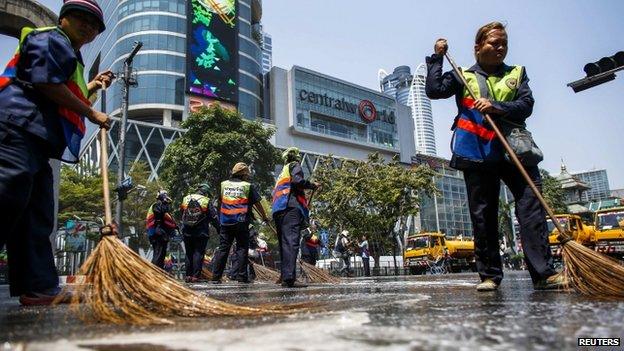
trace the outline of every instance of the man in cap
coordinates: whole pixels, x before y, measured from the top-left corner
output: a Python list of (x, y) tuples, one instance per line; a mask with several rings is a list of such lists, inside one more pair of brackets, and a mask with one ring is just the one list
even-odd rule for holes
[(221, 183), (220, 212), (219, 218), (220, 222), (220, 241), (213, 260), (213, 283), (220, 283), (227, 260), (229, 252), (234, 240), (236, 240), (236, 246), (237, 266), (232, 268), (237, 272), (237, 281), (245, 283), (249, 282), (246, 274), (248, 262), (249, 236), (249, 226), (253, 217), (252, 206), (258, 211), (264, 221), (269, 220), (260, 202), (261, 198), (257, 191), (250, 182), (250, 169), (245, 163), (239, 162), (232, 168), (231, 178)]
[(6, 243), (8, 257), (10, 292), (11, 296), (20, 296), (20, 303), (24, 305), (48, 305), (60, 292), (49, 235), (53, 232), (54, 214), (54, 202), (52, 170), (48, 163), (49, 159), (60, 159), (67, 162), (77, 162), (80, 143), (85, 131), (84, 117), (102, 128), (110, 129), (110, 121), (106, 114), (92, 109), (88, 99), (101, 88), (109, 86), (113, 77), (112, 72), (108, 71), (96, 75), (93, 81), (86, 83), (83, 74), (83, 63), (79, 49), (105, 30), (102, 11), (95, 0), (66, 0), (61, 8), (58, 26), (42, 28), (23, 28), (17, 50), (0, 77), (0, 200), (0, 220), (4, 226), (0, 236), (0, 248)]
[(306, 180), (300, 164), (301, 158), (298, 147), (291, 147), (283, 152), (282, 157), (284, 166), (273, 190), (272, 211), (278, 234), (280, 248), (282, 285), (286, 287), (304, 287), (305, 285), (296, 283), (296, 266), (302, 230), (309, 217), (308, 202), (305, 195), (305, 189), (316, 190), (320, 184)]
[(209, 227), (210, 223), (219, 232), (219, 223), (217, 211), (209, 199), (210, 189), (208, 184), (203, 183), (198, 186), (195, 192), (184, 197), (180, 207), (182, 215), (182, 231), (185, 248), (186, 258), (185, 264), (186, 268), (186, 282), (196, 282), (200, 279), (203, 264), (203, 260), (209, 236)]
[(168, 242), (174, 235), (175, 231), (178, 227), (174, 219), (171, 214), (171, 200), (166, 190), (160, 190), (157, 195), (156, 202), (152, 204), (148, 210), (146, 221), (146, 228), (148, 237), (153, 249), (152, 263), (158, 267), (164, 270), (164, 264)]

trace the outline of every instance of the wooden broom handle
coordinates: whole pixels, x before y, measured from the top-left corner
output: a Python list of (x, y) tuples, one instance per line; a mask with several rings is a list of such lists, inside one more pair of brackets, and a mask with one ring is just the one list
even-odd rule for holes
[[(485, 120), (489, 123), (508, 154), (537, 198), (544, 208), (559, 232), (563, 239), (562, 241), (571, 239), (569, 235), (566, 234), (563, 228), (555, 218), (554, 213), (543, 197), (539, 190), (533, 182), (521, 163), (517, 156), (491, 117), (486, 113), (484, 113)], [(476, 100), (475, 94), (470, 88), (465, 78), (453, 60), (447, 52), (445, 56), (451, 65), (454, 71), (461, 81), (464, 86), (467, 90), (472, 98)]]
[(101, 128), (99, 133), (100, 135), (100, 167), (102, 174), (102, 182), (104, 202), (105, 218), (105, 225), (109, 225), (112, 224), (112, 219), (110, 199), (110, 195), (108, 173), (108, 151), (107, 132), (105, 128)]

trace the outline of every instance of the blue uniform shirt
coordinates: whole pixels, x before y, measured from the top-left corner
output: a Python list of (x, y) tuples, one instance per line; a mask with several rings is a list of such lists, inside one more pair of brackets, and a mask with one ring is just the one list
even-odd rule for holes
[[(454, 95), (459, 110), (463, 96), (463, 86), (461, 81), (452, 70), (442, 74), (443, 56), (434, 54), (426, 58), (428, 73), (427, 73), (425, 90), (428, 97), (432, 99), (443, 99), (448, 98)], [(503, 117), (508, 120), (516, 123), (521, 124), (531, 115), (534, 103), (532, 92), (528, 84), (529, 80), (526, 74), (526, 70), (523, 70), (523, 74), (514, 100), (506, 102), (495, 101), (491, 101), (494, 107), (504, 112)], [(475, 162), (453, 154), (451, 159), (450, 166), (457, 169), (481, 168), (484, 164)], [(468, 71), (473, 71), (489, 77), (478, 64), (474, 64)], [(500, 70), (491, 76), (499, 76), (505, 73), (502, 66)], [(495, 118), (501, 115), (491, 115)]]
[(66, 145), (63, 129), (60, 121), (61, 117), (58, 112), (58, 106), (33, 88), (33, 84), (40, 83), (53, 83), (58, 84), (67, 82), (75, 71), (77, 62), (82, 62), (80, 52), (73, 49), (69, 40), (58, 29), (37, 33), (33, 33), (26, 37), (22, 44), (20, 59), (17, 67), (16, 80), (0, 92), (0, 122), (24, 129), (29, 133), (43, 139), (47, 147), (48, 157), (57, 158), (61, 157)]

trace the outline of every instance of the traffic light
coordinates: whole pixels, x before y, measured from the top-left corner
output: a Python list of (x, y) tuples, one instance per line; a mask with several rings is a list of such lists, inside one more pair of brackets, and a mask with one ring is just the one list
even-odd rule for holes
[(583, 69), (588, 77), (566, 84), (571, 87), (575, 93), (595, 86), (615, 79), (615, 72), (624, 69), (624, 51), (618, 51), (615, 55), (608, 57), (604, 57), (596, 62), (586, 64)]

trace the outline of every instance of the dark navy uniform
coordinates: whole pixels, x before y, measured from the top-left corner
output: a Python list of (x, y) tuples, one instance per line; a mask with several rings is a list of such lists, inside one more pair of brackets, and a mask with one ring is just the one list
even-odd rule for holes
[[(502, 263), (499, 250), (498, 219), (498, 206), (501, 180), (510, 188), (515, 200), (517, 217), (520, 224), (520, 234), (526, 262), (534, 284), (556, 273), (552, 267), (552, 260), (547, 237), (546, 214), (538, 200), (513, 164), (502, 159), (478, 162), (453, 154), (450, 166), (463, 171), (467, 192), (474, 233), (476, 264), (481, 280), (491, 279), (498, 285), (503, 278)], [(459, 110), (465, 89), (457, 76), (452, 72), (442, 73), (443, 56), (434, 54), (426, 58), (428, 69), (426, 84), (426, 95), (434, 100), (455, 96)], [(534, 101), (526, 74), (524, 71), (513, 101), (491, 101), (495, 108), (504, 112), (503, 116), (506, 120), (519, 124), (524, 124), (525, 120), (531, 115)], [(537, 166), (524, 167), (536, 185), (541, 190), (541, 177)], [(490, 76), (476, 63), (467, 70), (486, 77)], [(494, 76), (502, 76), (508, 67), (503, 64)]]
[[(253, 218), (252, 211), (252, 206), (262, 200), (256, 189), (248, 183), (234, 176), (227, 181), (222, 183), (222, 190), (220, 214), (220, 240), (219, 245), (214, 255), (213, 264), (213, 281), (220, 281), (224, 271), (230, 249), (235, 239), (236, 241), (236, 250), (234, 254), (237, 257), (236, 262), (236, 266), (232, 268), (238, 275), (234, 278), (240, 281), (247, 281), (246, 273), (248, 264), (249, 234), (249, 225)], [(245, 189), (249, 193), (224, 194), (224, 189), (227, 191), (228, 184)], [(228, 198), (231, 198), (231, 205), (229, 201)]]
[(21, 57), (17, 67), (16, 80), (0, 91), (0, 219), (3, 226), (0, 236), (0, 247), (6, 242), (9, 266), (10, 295), (17, 296), (34, 292), (46, 292), (58, 287), (58, 280), (49, 236), (53, 232), (54, 214), (54, 202), (52, 170), (48, 163), (49, 158), (61, 159), (66, 145), (57, 105), (46, 98), (33, 88), (32, 83), (63, 83), (68, 81), (76, 68), (77, 62), (82, 60), (79, 52), (75, 51), (65, 36), (55, 30), (32, 34), (27, 37), (22, 45)]
[(315, 185), (304, 178), (303, 171), (299, 162), (292, 162), (285, 165), (279, 178), (274, 191), (273, 199), (273, 215), (276, 225), (280, 247), (281, 267), (281, 273), (282, 281), (286, 283), (291, 283), (295, 281), (296, 277), (297, 258), (301, 239), (301, 232), (302, 226), (308, 219), (307, 201), (305, 198), (305, 189), (316, 189)]

